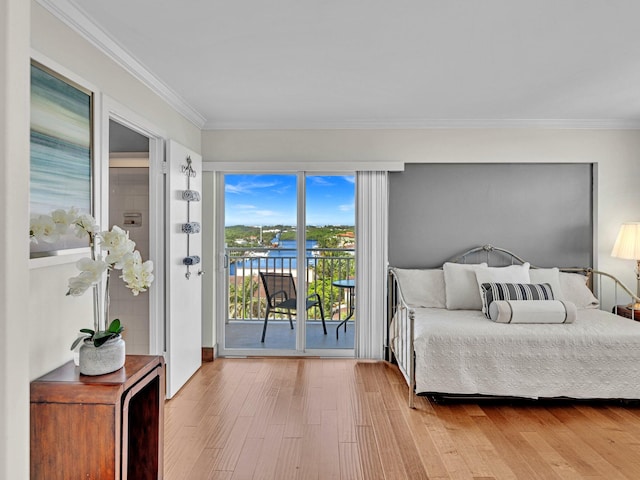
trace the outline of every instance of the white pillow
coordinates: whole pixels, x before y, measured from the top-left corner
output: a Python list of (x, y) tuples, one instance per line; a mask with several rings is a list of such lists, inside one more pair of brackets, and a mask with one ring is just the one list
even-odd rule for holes
[(445, 286), (443, 269), (407, 269), (393, 268), (396, 274), (400, 283), (402, 293), (404, 298), (408, 305), (414, 307), (445, 308)]
[(573, 323), (578, 315), (574, 304), (557, 300), (499, 300), (491, 303), (489, 307), (490, 315), (490, 319), (498, 323), (509, 323), (520, 324), (525, 323), (564, 324)]
[(487, 283), (504, 283), (527, 284), (531, 283), (529, 274), (530, 264), (527, 262), (521, 265), (512, 265), (504, 267), (482, 267), (477, 269), (476, 272), (477, 287), (481, 298), (482, 303), (481, 307), (484, 314), (486, 314), (486, 308), (482, 299), (482, 284)]
[(530, 279), (532, 284), (541, 284), (548, 283), (551, 287), (555, 300), (565, 300), (560, 285), (560, 273), (558, 268), (554, 267), (555, 268), (534, 268), (529, 270)]
[(574, 303), (578, 309), (597, 308), (599, 307), (599, 301), (593, 294), (586, 284), (588, 278), (584, 275), (573, 273), (560, 272), (559, 276), (560, 282), (560, 287), (563, 293), (564, 300)]
[(469, 310), (482, 310), (482, 302), (476, 278), (476, 270), (482, 267), (486, 267), (487, 263), (477, 264), (460, 264), (447, 262), (443, 266), (445, 285), (445, 292), (446, 308), (450, 310), (456, 310), (460, 309)]

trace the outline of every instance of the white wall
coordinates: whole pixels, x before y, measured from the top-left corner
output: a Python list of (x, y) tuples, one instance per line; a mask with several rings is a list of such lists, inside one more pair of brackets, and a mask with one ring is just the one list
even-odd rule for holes
[(175, 111), (164, 101), (33, 1), (15, 0), (0, 0), (0, 86), (0, 222), (4, 227), (0, 239), (0, 415), (0, 479), (26, 479), (29, 475), (29, 381), (72, 359), (69, 346), (80, 327), (92, 324), (91, 295), (74, 298), (65, 296), (67, 279), (76, 273), (74, 264), (67, 264), (29, 269), (27, 233), (28, 229), (29, 131), (29, 63), (31, 47), (79, 77), (96, 86), (99, 90), (158, 127), (168, 135), (196, 151), (200, 151), (201, 133), (198, 128)]
[(312, 130), (266, 131), (204, 131), (202, 138), (203, 161), (234, 162), (253, 161), (314, 163), (318, 162), (395, 161), (418, 163), (441, 163), (580, 162), (593, 162), (598, 164), (598, 216), (597, 239), (599, 268), (614, 274), (633, 288), (635, 282), (633, 262), (611, 258), (610, 253), (620, 224), (625, 221), (640, 221), (640, 190), (637, 185), (640, 174), (640, 132), (633, 130), (563, 130), (514, 128), (510, 129), (440, 129), (418, 130)]
[[(31, 46), (35, 50), (96, 87), (99, 91), (125, 106), (131, 111), (155, 125), (172, 138), (195, 150), (200, 151), (201, 133), (198, 128), (175, 111), (159, 97), (35, 2), (31, 2)], [(69, 351), (70, 342), (75, 338), (78, 328), (92, 325), (91, 295), (74, 298), (64, 296), (67, 279), (76, 273), (73, 264), (31, 269), (31, 286), (28, 305), (29, 309), (28, 325), (32, 331), (41, 333), (29, 337), (29, 378), (34, 379), (71, 359), (73, 354)], [(101, 139), (95, 139), (97, 149)]]
[(29, 171), (27, 167), (29, 160), (29, 113), (28, 109), (29, 89), (29, 3), (22, 0), (0, 0), (0, 99), (0, 224), (2, 228), (0, 232), (0, 479), (24, 479), (29, 477), (29, 368), (28, 350), (24, 347), (31, 333), (46, 335), (46, 332), (30, 332), (26, 317), (25, 298), (29, 290), (27, 233), (28, 229), (28, 189)]

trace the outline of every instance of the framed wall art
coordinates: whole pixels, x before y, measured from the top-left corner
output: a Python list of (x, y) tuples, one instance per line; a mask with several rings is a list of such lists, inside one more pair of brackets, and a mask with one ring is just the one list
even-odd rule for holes
[[(31, 68), (30, 195), (30, 216), (49, 214), (54, 210), (76, 208), (79, 212), (92, 214), (93, 138), (93, 92), (62, 76), (36, 61), (31, 61)], [(88, 249), (87, 240), (77, 238), (73, 235), (65, 235), (54, 243), (30, 243), (30, 257), (34, 258), (77, 253)]]

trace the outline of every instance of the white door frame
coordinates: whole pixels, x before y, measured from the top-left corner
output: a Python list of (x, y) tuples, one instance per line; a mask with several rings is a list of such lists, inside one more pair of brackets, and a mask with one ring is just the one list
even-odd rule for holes
[[(165, 145), (166, 134), (155, 125), (110, 97), (102, 93), (101, 98), (101, 137), (103, 141), (101, 145), (100, 157), (101, 179), (100, 192), (96, 192), (99, 197), (106, 199), (109, 189), (109, 120), (113, 120), (142, 135), (149, 138), (149, 254), (154, 262), (154, 274), (155, 280), (149, 290), (149, 353), (153, 355), (163, 355), (165, 351), (165, 294), (164, 290), (165, 266), (165, 241), (164, 226), (165, 210), (164, 197), (165, 181), (164, 177)], [(100, 211), (100, 218), (109, 219), (108, 201), (102, 201)]]

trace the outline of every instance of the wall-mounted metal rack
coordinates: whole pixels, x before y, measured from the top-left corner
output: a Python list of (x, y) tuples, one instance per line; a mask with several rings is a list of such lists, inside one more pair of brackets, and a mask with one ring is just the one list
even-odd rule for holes
[[(191, 275), (190, 267), (197, 265), (201, 262), (200, 256), (196, 255), (191, 255), (190, 250), (190, 243), (189, 241), (190, 235), (199, 234), (201, 230), (201, 226), (199, 222), (191, 221), (190, 203), (200, 201), (200, 193), (191, 189), (190, 180), (196, 177), (197, 173), (193, 167), (191, 159), (189, 155), (186, 159), (186, 165), (181, 166), (181, 170), (187, 178), (187, 189), (182, 192), (182, 197), (187, 203), (187, 222), (181, 225), (181, 231), (187, 235), (187, 255), (183, 259), (183, 263), (187, 269), (185, 276), (188, 280)], [(197, 274), (201, 276), (204, 272), (200, 269)]]

